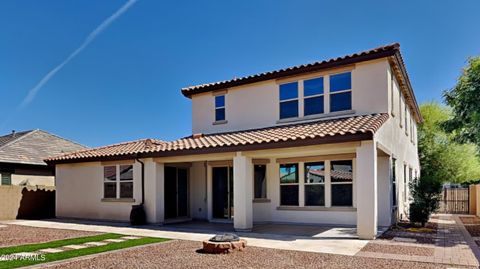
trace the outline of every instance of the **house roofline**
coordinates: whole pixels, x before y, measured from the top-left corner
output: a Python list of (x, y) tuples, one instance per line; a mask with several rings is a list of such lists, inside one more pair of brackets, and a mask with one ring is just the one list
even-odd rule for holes
[(242, 151), (250, 151), (272, 149), (296, 147), (308, 146), (324, 144), (330, 144), (361, 141), (368, 140), (372, 140), (374, 136), (373, 132), (369, 131), (367, 132), (360, 132), (353, 134), (348, 134), (314, 138), (310, 139), (283, 141), (254, 144), (219, 147), (213, 147), (194, 149), (175, 150), (156, 152), (135, 153), (111, 156), (100, 156), (78, 159), (48, 160), (44, 161), (49, 165), (90, 162), (109, 161), (117, 161), (141, 158), (171, 157), (176, 156), (199, 155), (217, 153), (222, 153)]

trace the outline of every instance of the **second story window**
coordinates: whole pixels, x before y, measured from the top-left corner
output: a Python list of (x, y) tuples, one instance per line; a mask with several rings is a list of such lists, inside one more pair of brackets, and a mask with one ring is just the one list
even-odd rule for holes
[(304, 81), (304, 116), (324, 113), (324, 83), (323, 76), (319, 78), (310, 79)]
[(330, 111), (332, 112), (348, 110), (352, 110), (352, 96), (351, 75), (350, 71), (345, 73), (343, 73), (330, 76)]
[(280, 119), (291, 118), (298, 117), (298, 82), (294, 82), (292, 83), (288, 83), (280, 85), (279, 91), (280, 103)]
[(225, 114), (225, 95), (217, 95), (219, 96), (215, 96), (215, 121), (223, 121), (226, 119)]

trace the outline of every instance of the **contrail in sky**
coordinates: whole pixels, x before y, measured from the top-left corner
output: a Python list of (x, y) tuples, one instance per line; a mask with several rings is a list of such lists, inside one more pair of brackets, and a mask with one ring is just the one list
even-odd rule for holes
[(81, 45), (76, 49), (64, 60), (58, 65), (51, 70), (30, 90), (17, 109), (20, 110), (26, 107), (32, 102), (39, 91), (51, 78), (75, 57), (89, 45), (93, 40), (105, 30), (118, 18), (136, 3), (139, 0), (128, 0), (125, 4), (93, 30), (85, 39)]

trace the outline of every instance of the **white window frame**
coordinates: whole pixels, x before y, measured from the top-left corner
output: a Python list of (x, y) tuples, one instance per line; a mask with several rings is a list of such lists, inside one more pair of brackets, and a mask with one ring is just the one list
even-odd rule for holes
[[(332, 95), (350, 92), (351, 94), (351, 98), (350, 110), (354, 109), (353, 108), (353, 84), (352, 71), (344, 71), (336, 73), (330, 74), (329, 75), (328, 77), (329, 83), (328, 82), (329, 87), (329, 91), (328, 89), (329, 96), (328, 100), (329, 104), (328, 105), (329, 109), (329, 113), (332, 113)], [(351, 79), (350, 83), (351, 85), (350, 89), (339, 91), (332, 92), (331, 89), (331, 77), (336, 75), (343, 74), (345, 73), (350, 73), (350, 79)], [(339, 111), (333, 111), (333, 113), (347, 111), (349, 110), (341, 110)]]
[[(318, 77), (314, 77), (302, 80), (302, 83), (300, 83), (304, 86), (302, 87), (303, 93), (303, 116), (312, 116), (325, 114), (327, 112), (326, 109), (325, 103), (326, 99), (325, 80), (326, 76), (320, 76)], [(306, 115), (305, 112), (306, 109), (305, 102), (306, 99), (314, 98), (316, 97), (323, 97), (323, 112), (321, 113)], [(318, 78), (322, 78), (323, 86), (323, 93), (319, 94), (312, 95), (306, 96), (305, 93), (305, 81), (309, 80), (320, 79)]]
[[(302, 175), (300, 172), (301, 163), (295, 162), (297, 163), (282, 163), (278, 165), (279, 177), (279, 203), (280, 206), (293, 207), (297, 207), (302, 206), (301, 201), (300, 195), (301, 193), (300, 189), (301, 189), (300, 183), (301, 181), (300, 179)], [(281, 196), (282, 195), (281, 188), (283, 186), (298, 186), (299, 195), (298, 196), (298, 205), (282, 205), (281, 202), (282, 201)], [(293, 165), (296, 164), (297, 166), (296, 170), (297, 176), (297, 182), (295, 183), (283, 183), (281, 182), (280, 173), (280, 166), (283, 165)]]
[[(307, 186), (311, 186), (322, 185), (324, 186), (324, 205), (322, 206), (326, 206), (326, 180), (327, 176), (326, 171), (327, 170), (326, 161), (313, 161), (311, 162), (304, 162), (303, 165), (304, 169), (302, 170), (304, 171), (303, 180), (304, 189), (305, 190)], [(307, 164), (313, 164), (315, 163), (323, 163), (324, 169), (324, 182), (322, 183), (309, 183), (305, 180), (307, 180), (307, 172), (306, 168)], [(304, 191), (304, 200), (306, 203), (306, 192)], [(307, 207), (310, 206), (318, 206), (316, 205), (305, 205), (307, 204), (303, 205)]]
[[(226, 94), (219, 94), (214, 96), (214, 104), (215, 108), (214, 121), (217, 122), (222, 122), (226, 121)], [(217, 120), (216, 115), (216, 113), (218, 109), (223, 109), (224, 111), (224, 119), (222, 120)], [(221, 97), (222, 95), (224, 99), (224, 105), (222, 106), (217, 107), (216, 100), (217, 97)]]
[[(303, 85), (303, 81), (301, 84), (300, 81), (290, 81), (292, 82), (287, 82), (279, 84), (278, 87), (278, 92), (279, 102), (278, 111), (279, 115), (278, 116), (279, 120), (285, 120), (299, 118), (303, 116), (303, 111), (301, 111), (300, 106), (300, 99), (301, 101), (300, 94), (300, 84)], [(297, 101), (297, 116), (295, 117), (281, 118), (281, 104), (290, 101)], [(280, 95), (281, 89), (280, 91), (281, 86), (286, 84), (290, 84), (292, 83), (296, 83), (297, 85), (297, 97), (283, 100), (281, 100), (281, 93)]]
[[(102, 170), (103, 174), (103, 193), (102, 195), (103, 199), (133, 199), (134, 193), (133, 184), (134, 186), (134, 177), (132, 173), (132, 180), (120, 180), (120, 167), (123, 166), (131, 166), (133, 170), (135, 165), (131, 164), (116, 164), (114, 165), (104, 165)], [(122, 183), (132, 183), (132, 197), (120, 197), (121, 182)], [(116, 196), (115, 198), (109, 197), (105, 197), (105, 183), (115, 183), (116, 189)], [(105, 175), (105, 167), (115, 167), (115, 181), (106, 180)]]

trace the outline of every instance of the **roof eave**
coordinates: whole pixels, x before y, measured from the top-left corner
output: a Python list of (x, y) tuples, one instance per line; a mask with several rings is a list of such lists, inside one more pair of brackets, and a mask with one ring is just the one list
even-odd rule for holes
[(243, 151), (249, 151), (269, 149), (274, 149), (290, 147), (313, 146), (311, 145), (327, 144), (372, 140), (374, 135), (373, 131), (369, 131), (365, 132), (358, 132), (354, 134), (347, 134), (306, 139), (302, 139), (265, 143), (261, 143), (222, 147), (207, 147), (195, 149), (190, 149), (175, 151), (166, 151), (130, 154), (99, 157), (94, 157), (75, 159), (49, 160), (44, 161), (49, 165), (90, 162), (107, 161), (112, 161), (129, 160), (139, 158), (170, 157), (175, 156), (198, 155), (202, 154), (221, 153)]

